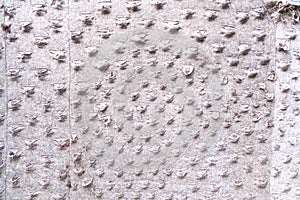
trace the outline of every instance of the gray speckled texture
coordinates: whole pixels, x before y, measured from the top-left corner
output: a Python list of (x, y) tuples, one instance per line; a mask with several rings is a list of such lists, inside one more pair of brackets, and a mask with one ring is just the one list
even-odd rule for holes
[[(278, 17), (274, 9), (264, 7), (270, 1), (186, 0), (129, 1), (121, 0), (107, 1), (65, 0), (43, 1), (39, 0), (23, 1), (5, 0), (2, 4), (0, 19), (2, 24), (1, 38), (0, 81), (0, 114), (1, 150), (0, 199), (11, 200), (35, 199), (46, 200), (144, 199), (173, 200), (262, 200), (275, 199), (286, 200), (299, 198), (298, 157), (298, 78), (299, 53), (298, 24), (288, 15)], [(276, 17), (286, 22), (276, 21)]]

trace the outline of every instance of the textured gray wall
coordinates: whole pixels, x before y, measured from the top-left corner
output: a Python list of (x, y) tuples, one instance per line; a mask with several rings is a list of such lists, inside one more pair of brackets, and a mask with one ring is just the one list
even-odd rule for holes
[(134, 1), (116, 0), (112, 1), (60, 0), (47, 1), (35, 0), (4, 0), (1, 12), (2, 29), (1, 34), (2, 54), (0, 67), (1, 172), (0, 191), (2, 199), (12, 200), (35, 199), (75, 200), (100, 199), (146, 199), (235, 200), (300, 199), (298, 171), (299, 165), (299, 94), (299, 49), (298, 26), (289, 15), (280, 16), (281, 20), (276, 23), (274, 9), (267, 9), (263, 0), (178, 0)]

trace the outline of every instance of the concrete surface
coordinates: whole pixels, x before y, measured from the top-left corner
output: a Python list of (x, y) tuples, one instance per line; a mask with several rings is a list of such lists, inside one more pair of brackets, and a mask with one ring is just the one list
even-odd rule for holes
[(49, 200), (139, 199), (244, 200), (299, 199), (299, 150), (298, 121), (299, 109), (298, 68), (300, 56), (299, 50), (298, 25), (291, 16), (297, 12), (293, 9), (281, 16), (260, 0), (243, 1), (233, 0), (179, 0), (135, 1), (55, 0), (51, 1), (31, 0), (6, 0), (2, 3), (1, 16), (2, 27), (1, 36), (2, 51), (0, 74), (1, 166), (0, 189), (1, 199), (13, 200), (34, 199)]

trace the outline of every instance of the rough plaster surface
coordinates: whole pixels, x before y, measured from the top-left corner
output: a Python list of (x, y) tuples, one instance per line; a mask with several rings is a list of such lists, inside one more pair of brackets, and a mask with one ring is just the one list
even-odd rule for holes
[(4, 0), (1, 12), (2, 29), (1, 34), (2, 54), (0, 67), (1, 171), (0, 191), (2, 200), (33, 199), (77, 200), (98, 199), (148, 199), (235, 200), (300, 199), (298, 171), (299, 165), (298, 117), (299, 113), (298, 65), (300, 56), (299, 52), (298, 25), (288, 18), (286, 23), (273, 21), (263, 1), (214, 0), (150, 1), (89, 1), (79, 0), (59, 1), (22, 1)]

